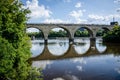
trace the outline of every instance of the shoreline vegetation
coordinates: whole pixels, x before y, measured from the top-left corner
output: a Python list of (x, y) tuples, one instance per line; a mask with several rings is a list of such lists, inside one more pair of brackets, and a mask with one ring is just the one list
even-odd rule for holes
[(103, 35), (102, 40), (103, 38), (103, 43), (120, 43), (120, 26), (118, 25), (114, 25), (113, 29), (112, 30), (107, 32), (107, 33)]

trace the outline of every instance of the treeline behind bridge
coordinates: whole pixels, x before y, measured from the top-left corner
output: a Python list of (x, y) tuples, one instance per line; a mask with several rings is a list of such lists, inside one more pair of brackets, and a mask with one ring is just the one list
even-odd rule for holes
[[(48, 38), (52, 38), (61, 37), (69, 37), (69, 33), (68, 35), (67, 31), (63, 30), (55, 31), (51, 30), (48, 36)], [(74, 37), (89, 37), (90, 35), (88, 31), (86, 30), (84, 30), (80, 31), (82, 30), (77, 30), (74, 35)], [(37, 38), (43, 38), (44, 37), (42, 32), (40, 31), (38, 32), (29, 32), (27, 33), (30, 38), (34, 38), (32, 37)], [(106, 31), (100, 30), (99, 30), (96, 35), (97, 36), (103, 36)]]

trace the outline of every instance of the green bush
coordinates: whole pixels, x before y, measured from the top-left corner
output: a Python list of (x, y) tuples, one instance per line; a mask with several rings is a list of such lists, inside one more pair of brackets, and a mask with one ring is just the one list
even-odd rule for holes
[[(26, 25), (25, 25), (28, 18), (26, 16), (30, 11), (27, 9), (22, 8), (22, 3), (16, 0), (0, 0), (0, 80), (33, 80), (39, 80), (38, 76), (40, 76), (41, 72), (36, 76), (35, 74), (34, 79), (31, 75), (31, 71), (33, 71), (33, 69), (29, 63), (28, 64), (28, 60), (31, 56), (30, 48), (31, 48), (30, 40), (25, 31), (26, 27)], [(34, 70), (34, 74), (38, 73), (38, 71), (36, 70)]]
[(120, 43), (120, 27), (117, 25), (115, 25), (113, 29), (103, 36), (103, 41), (106, 42), (119, 43)]

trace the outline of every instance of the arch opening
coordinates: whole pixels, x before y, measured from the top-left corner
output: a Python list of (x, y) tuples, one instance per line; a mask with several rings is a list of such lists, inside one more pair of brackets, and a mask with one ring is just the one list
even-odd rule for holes
[(100, 54), (101, 53), (102, 53), (106, 51), (107, 47), (104, 45), (103, 44), (102, 40), (103, 42), (102, 37), (110, 30), (108, 28), (104, 27), (99, 29), (98, 29), (96, 33), (96, 48)]
[(97, 30), (96, 35), (96, 37), (101, 37), (105, 35), (103, 34), (106, 34), (109, 30), (110, 29), (104, 27), (102, 28)]
[(31, 49), (32, 57), (34, 57), (41, 54), (43, 52), (44, 48), (44, 37), (43, 33), (40, 29), (34, 28), (27, 28), (26, 31), (27, 35), (31, 38), (31, 42), (32, 46)]
[(80, 27), (82, 28), (77, 29), (74, 34), (74, 37), (89, 37), (93, 35), (91, 30), (85, 27)]
[(106, 51), (107, 47), (107, 46), (103, 44), (102, 39), (103, 36), (107, 33), (109, 33), (107, 32), (111, 30), (107, 29), (109, 28), (103, 27), (99, 29), (98, 30), (96, 34), (97, 39), (96, 40), (96, 47), (99, 53), (104, 53)]
[(51, 29), (48, 35), (48, 48), (51, 54), (56, 55), (54, 56), (58, 56), (62, 55), (68, 50), (69, 46), (69, 38), (70, 34), (69, 33), (66, 29), (61, 28), (57, 27), (59, 28), (55, 28)]
[(89, 28), (85, 27), (81, 27), (75, 31), (74, 36), (75, 40), (74, 38), (75, 50), (77, 54), (84, 54), (89, 50), (90, 46), (90, 37), (93, 36), (92, 32)]

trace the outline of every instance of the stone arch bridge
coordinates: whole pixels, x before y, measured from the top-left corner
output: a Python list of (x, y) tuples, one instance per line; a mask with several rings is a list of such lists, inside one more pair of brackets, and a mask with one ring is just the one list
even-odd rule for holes
[(77, 29), (78, 30), (79, 28), (83, 28), (87, 29), (90, 35), (90, 38), (93, 40), (95, 40), (97, 31), (100, 29), (111, 30), (113, 27), (113, 25), (104, 25), (90, 24), (27, 24), (27, 28), (36, 28), (43, 32), (45, 43), (47, 43), (49, 33), (51, 29), (56, 28), (61, 28), (67, 31), (69, 35), (69, 41), (74, 41), (74, 35)]

